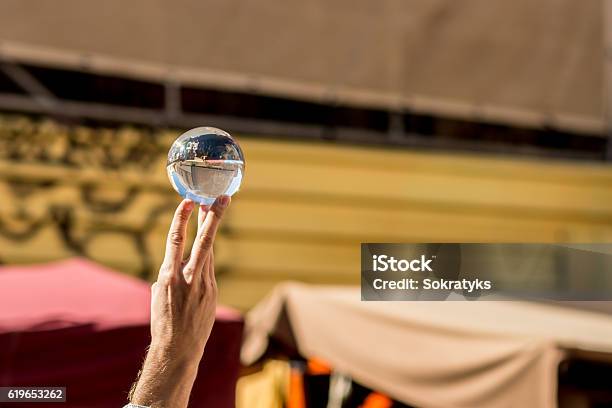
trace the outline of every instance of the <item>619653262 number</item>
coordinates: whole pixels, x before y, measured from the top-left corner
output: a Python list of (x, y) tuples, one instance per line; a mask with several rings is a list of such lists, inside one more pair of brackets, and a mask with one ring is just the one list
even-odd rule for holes
[(0, 402), (66, 402), (66, 387), (38, 387), (34, 386), (32, 387), (0, 387)]

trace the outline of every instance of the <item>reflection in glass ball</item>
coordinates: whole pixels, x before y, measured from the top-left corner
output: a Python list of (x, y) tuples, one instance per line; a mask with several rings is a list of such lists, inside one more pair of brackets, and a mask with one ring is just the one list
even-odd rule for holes
[(189, 130), (178, 137), (171, 147), (168, 154), (167, 170), (168, 176), (175, 190), (183, 197), (204, 205), (211, 205), (219, 195), (231, 196), (238, 191), (242, 180), (245, 165), (243, 153), (235, 140), (225, 131), (211, 127), (199, 127)]

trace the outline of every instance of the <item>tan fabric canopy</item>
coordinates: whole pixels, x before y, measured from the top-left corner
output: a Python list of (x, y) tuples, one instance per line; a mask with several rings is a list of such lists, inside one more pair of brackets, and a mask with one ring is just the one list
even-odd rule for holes
[(269, 336), (291, 343), (306, 357), (318, 357), (327, 360), (334, 368), (351, 376), (357, 381), (406, 403), (426, 407), (556, 407), (558, 364), (569, 351), (596, 353), (600, 357), (612, 357), (612, 317), (606, 314), (581, 311), (569, 308), (516, 301), (471, 302), (467, 301), (431, 302), (361, 302), (359, 288), (309, 286), (292, 283), (279, 286), (247, 315), (247, 331), (242, 352), (243, 363), (250, 364), (258, 360), (266, 350)]
[(532, 126), (550, 125), (595, 133), (603, 129), (603, 59), (602, 0), (585, 1), (563, 0), (461, 0), (344, 0), (328, 1), (270, 0), (255, 2), (243, 0), (134, 0), (129, 2), (114, 0), (94, 3), (72, 0), (45, 2), (30, 0), (7, 0), (0, 3), (0, 54), (9, 58), (133, 75), (137, 77), (174, 78), (184, 82), (224, 89), (245, 90), (312, 100), (332, 99), (344, 104), (398, 109), (407, 108), (422, 112)]

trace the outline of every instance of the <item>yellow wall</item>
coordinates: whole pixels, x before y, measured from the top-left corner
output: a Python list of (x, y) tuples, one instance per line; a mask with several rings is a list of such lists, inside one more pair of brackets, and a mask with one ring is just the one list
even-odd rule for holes
[[(236, 196), (217, 244), (218, 272), (222, 302), (242, 308), (250, 307), (278, 281), (290, 279), (327, 283), (359, 283), (359, 242), (593, 242), (612, 241), (612, 166), (536, 160), (514, 160), (477, 156), (349, 146), (327, 143), (278, 141), (237, 135), (248, 162), (242, 191)], [(6, 263), (40, 262), (80, 254), (124, 271), (152, 276), (162, 256), (164, 238), (173, 208), (178, 200), (165, 175), (165, 154), (177, 132), (155, 133), (64, 127), (48, 121), (34, 122), (20, 118), (4, 117), (0, 121), (0, 261)], [(119, 160), (145, 148), (135, 160)]]

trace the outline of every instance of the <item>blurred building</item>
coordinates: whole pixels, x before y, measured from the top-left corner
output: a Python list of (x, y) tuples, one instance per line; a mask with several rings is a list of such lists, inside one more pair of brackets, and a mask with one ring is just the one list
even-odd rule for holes
[(208, 124), (233, 132), (244, 148), (247, 164), (243, 188), (235, 200), (218, 243), (218, 272), (223, 302), (243, 308), (251, 306), (278, 281), (290, 279), (339, 284), (359, 282), (359, 242), (603, 242), (612, 240), (612, 172), (607, 134), (604, 1), (408, 0), (311, 2), (180, 1), (86, 3), (72, 0), (41, 2), (24, 0), (0, 2), (0, 262), (30, 264), (79, 254), (143, 277), (153, 277), (162, 256), (164, 237), (177, 197), (165, 176), (165, 156), (171, 141), (185, 128)]

